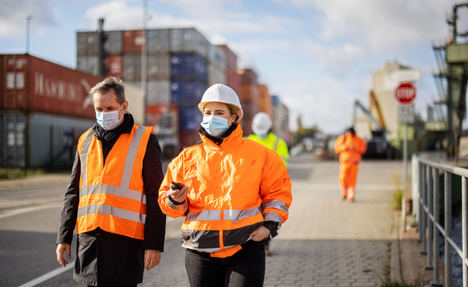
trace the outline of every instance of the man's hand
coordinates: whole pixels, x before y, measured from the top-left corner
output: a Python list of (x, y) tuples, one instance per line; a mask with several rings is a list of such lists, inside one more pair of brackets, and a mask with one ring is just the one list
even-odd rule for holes
[(262, 225), (262, 226), (259, 227), (250, 234), (251, 239), (254, 241), (261, 241), (269, 236), (270, 232), (266, 227)]
[(56, 253), (56, 257), (58, 262), (61, 266), (65, 267), (68, 263), (64, 258), (63, 256), (63, 252), (66, 252), (67, 257), (70, 261), (71, 257), (71, 248), (70, 244), (64, 243), (57, 245)]
[(146, 251), (145, 249), (144, 265), (145, 263), (144, 267), (146, 270), (150, 270), (151, 269), (160, 263), (161, 259), (161, 252), (157, 250), (147, 249)]

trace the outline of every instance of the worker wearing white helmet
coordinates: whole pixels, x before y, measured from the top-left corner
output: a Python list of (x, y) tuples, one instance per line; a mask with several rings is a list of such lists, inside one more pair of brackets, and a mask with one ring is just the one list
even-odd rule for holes
[(254, 133), (249, 136), (248, 138), (260, 143), (272, 149), (277, 152), (282, 159), (284, 164), (287, 166), (287, 161), (289, 157), (288, 149), (287, 145), (284, 140), (277, 135), (271, 132), (272, 122), (270, 118), (267, 113), (260, 112), (255, 115), (252, 122), (252, 129)]
[(263, 286), (265, 270), (265, 239), (276, 235), (279, 227), (288, 218), (288, 209), (292, 201), (290, 177), (279, 156), (273, 151), (255, 142), (242, 137), (242, 130), (238, 122), (244, 116), (237, 94), (230, 88), (221, 84), (215, 84), (206, 90), (198, 106), (204, 117), (199, 130), (202, 143), (185, 149), (169, 164), (167, 172), (160, 189), (158, 201), (162, 211), (173, 218), (186, 217), (181, 229), (183, 242), (182, 246), (186, 248), (185, 263), (187, 273), (191, 287), (206, 286)]
[[(254, 134), (249, 135), (249, 139), (253, 140), (273, 150), (280, 156), (283, 161), (284, 165), (287, 166), (287, 161), (289, 157), (288, 149), (287, 145), (284, 140), (277, 135), (271, 132), (272, 126), (272, 122), (270, 118), (267, 113), (260, 112), (255, 115), (252, 122), (252, 129)], [(265, 245), (265, 252), (267, 256), (271, 255), (270, 247), (270, 238), (268, 238)]]

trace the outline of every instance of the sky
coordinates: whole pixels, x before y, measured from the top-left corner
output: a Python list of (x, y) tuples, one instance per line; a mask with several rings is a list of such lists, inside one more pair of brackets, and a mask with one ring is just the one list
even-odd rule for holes
[[(296, 118), (301, 115), (304, 126), (317, 126), (326, 133), (338, 133), (352, 123), (353, 100), (357, 99), (367, 105), (372, 81), (372, 74), (389, 62), (394, 61), (421, 70), (421, 79), (415, 83), (417, 90), (416, 111), (422, 113), (427, 105), (439, 98), (432, 74), (438, 68), (431, 44), (445, 41), (451, 35), (446, 20), (454, 4), (464, 2), (452, 0), (255, 0), (148, 0), (148, 28), (177, 27), (195, 26), (214, 44), (226, 43), (239, 55), (239, 68), (255, 68), (261, 82), (267, 84), (272, 94), (277, 94), (290, 110), (290, 128), (296, 129)], [(26, 17), (31, 15), (29, 52), (34, 55), (72, 68), (76, 67), (76, 31), (96, 30), (98, 18), (105, 17), (105, 30), (142, 28), (143, 0), (0, 0), (0, 53), (24, 53), (26, 49)], [(468, 29), (468, 13), (463, 12), (465, 18), (460, 22)]]

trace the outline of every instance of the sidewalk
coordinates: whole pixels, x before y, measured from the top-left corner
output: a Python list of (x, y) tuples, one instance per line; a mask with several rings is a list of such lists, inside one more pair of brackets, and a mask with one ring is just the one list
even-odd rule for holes
[[(338, 183), (338, 162), (314, 162), (311, 158), (293, 159), (288, 167), (293, 181), (293, 200), (289, 218), (280, 231), (280, 235), (272, 241), (271, 248), (273, 255), (267, 258), (265, 282), (265, 286), (277, 287), (292, 286), (312, 286), (327, 287), (346, 286), (373, 287), (378, 286), (389, 277), (391, 245), (393, 240), (397, 238), (396, 227), (394, 223), (394, 213), (391, 207), (395, 188), (392, 182), (392, 173), (401, 169), (399, 162), (363, 162), (359, 176), (356, 201), (352, 203), (342, 201)], [(146, 274), (143, 286), (188, 286), (184, 264), (184, 252), (180, 245), (179, 235), (175, 232), (168, 237), (161, 265)], [(176, 220), (169, 223), (168, 230), (175, 226), (180, 228), (180, 221)]]
[(0, 191), (3, 190), (15, 188), (42, 186), (54, 184), (68, 184), (70, 180), (70, 173), (55, 173), (53, 174), (47, 174), (27, 177), (25, 178), (0, 180)]

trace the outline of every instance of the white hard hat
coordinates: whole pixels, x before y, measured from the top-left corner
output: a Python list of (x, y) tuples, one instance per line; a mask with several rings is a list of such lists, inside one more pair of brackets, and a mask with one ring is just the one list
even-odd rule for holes
[(252, 129), (256, 135), (266, 135), (272, 126), (272, 122), (270, 118), (267, 113), (260, 112), (255, 115), (252, 122)]
[(238, 121), (243, 117), (243, 111), (240, 103), (239, 98), (235, 91), (229, 87), (223, 84), (214, 84), (205, 91), (199, 104), (198, 105), (199, 110), (203, 113), (203, 110), (206, 103), (213, 102), (225, 103), (234, 107), (237, 113), (238, 117)]

